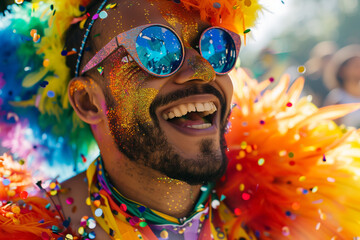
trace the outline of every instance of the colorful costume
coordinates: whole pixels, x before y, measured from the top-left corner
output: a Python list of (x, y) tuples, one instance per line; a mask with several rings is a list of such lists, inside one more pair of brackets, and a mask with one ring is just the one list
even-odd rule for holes
[[(15, 161), (6, 154), (0, 160), (0, 239), (92, 239), (96, 237), (92, 230), (97, 223), (114, 239), (293, 239), (360, 239), (360, 209), (357, 205), (360, 192), (360, 141), (359, 130), (336, 126), (331, 120), (345, 115), (359, 108), (359, 104), (338, 105), (317, 109), (308, 98), (299, 98), (305, 80), (299, 78), (289, 89), (289, 78), (285, 75), (273, 90), (266, 90), (272, 79), (260, 83), (250, 78), (240, 69), (231, 73), (234, 84), (233, 107), (227, 134), (229, 165), (225, 176), (217, 182), (202, 187), (202, 193), (189, 219), (177, 219), (149, 209), (122, 196), (109, 182), (99, 157), (88, 169), (89, 200), (94, 216), (82, 219), (82, 227), (78, 229), (69, 229), (70, 219), (65, 219), (59, 207), (47, 201), (65, 190), (55, 181), (51, 182), (47, 193), (41, 181), (37, 182), (38, 192), (31, 184), (31, 173), (39, 180), (43, 177), (30, 172), (21, 164), (35, 165), (48, 158), (67, 159), (62, 152), (72, 152), (85, 163), (86, 157), (80, 154), (88, 151), (94, 144), (89, 132), (80, 127), (81, 123), (69, 107), (66, 92), (67, 75), (62, 55), (73, 54), (77, 49), (63, 49), (62, 35), (71, 23), (85, 22), (88, 17), (84, 11), (88, 1), (55, 1), (54, 5), (25, 4), (21, 7), (12, 6), (12, 14), (5, 18), (9, 25), (0, 34), (10, 34), (9, 52), (3, 52), (8, 62), (6, 66), (14, 67), (14, 71), (3, 68), (2, 97), (0, 128), (3, 146), (9, 148), (20, 161)], [(246, 32), (253, 22), (259, 7), (255, 1), (220, 1), (216, 4), (196, 0), (183, 2), (187, 8), (201, 9), (201, 16), (212, 23), (238, 32)], [(24, 68), (33, 71), (29, 74), (25, 71), (16, 76), (13, 72)], [(13, 65), (9, 62), (18, 62), (18, 56), (24, 60), (24, 65)], [(19, 83), (11, 80), (24, 78), (21, 88), (16, 87)], [(107, 5), (106, 9), (110, 11), (115, 5)], [(70, 127), (75, 131), (69, 132), (63, 131)], [(50, 24), (53, 28), (46, 27), (48, 17)], [(239, 24), (234, 24), (234, 19), (240, 19)], [(18, 49), (17, 57), (12, 50)], [(51, 136), (62, 135), (61, 139)]]

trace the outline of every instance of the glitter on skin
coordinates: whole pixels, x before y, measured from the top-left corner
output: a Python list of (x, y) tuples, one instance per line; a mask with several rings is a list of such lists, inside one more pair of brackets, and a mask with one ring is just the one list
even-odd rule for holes
[[(135, 119), (139, 119), (141, 123), (149, 123), (152, 121), (150, 116), (149, 109), (153, 100), (158, 93), (158, 90), (151, 88), (143, 88), (145, 81), (150, 76), (139, 68), (136, 62), (131, 62), (125, 63), (121, 61), (123, 54), (114, 54), (111, 60), (114, 64), (109, 74), (109, 88), (116, 102), (116, 109), (109, 109), (109, 114), (111, 114), (118, 119), (118, 121), (124, 129), (128, 129), (128, 133), (133, 134), (135, 133)], [(110, 126), (110, 128), (114, 128), (117, 126)]]
[(201, 56), (195, 55), (197, 56), (192, 56), (192, 57), (188, 59), (188, 65), (193, 69), (194, 73), (191, 79), (202, 79), (203, 81), (210, 82), (214, 79), (215, 79), (216, 75), (208, 61), (207, 61), (203, 58)]
[(190, 39), (195, 39), (196, 37), (199, 33), (198, 28), (198, 24), (194, 19), (190, 18), (189, 17), (188, 12), (180, 10), (182, 9), (177, 7), (177, 8), (173, 5), (174, 3), (169, 1), (167, 2), (160, 2), (157, 0), (150, 0), (153, 2), (157, 1), (156, 2), (161, 5), (161, 13), (163, 17), (171, 26), (175, 28), (178, 24), (182, 26), (181, 29), (182, 36), (183, 42), (185, 47), (189, 47), (191, 46), (190, 41)]

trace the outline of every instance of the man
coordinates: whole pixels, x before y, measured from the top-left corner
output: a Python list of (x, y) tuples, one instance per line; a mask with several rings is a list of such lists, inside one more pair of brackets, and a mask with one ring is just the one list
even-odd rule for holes
[[(19, 177), (21, 166), (16, 169), (3, 160), (5, 167), (1, 166), (4, 192), (0, 209), (0, 239), (7, 239), (34, 236), (43, 239), (75, 239), (74, 235), (87, 239), (234, 239), (311, 239), (352, 238), (358, 234), (358, 223), (353, 222), (360, 214), (356, 207), (358, 188), (356, 172), (358, 137), (355, 131), (342, 129), (327, 120), (347, 113), (359, 106), (354, 105), (342, 106), (319, 110), (304, 99), (297, 102), (303, 83), (302, 79), (296, 81), (287, 93), (289, 78), (284, 77), (276, 88), (261, 95), (269, 81), (258, 84), (241, 72), (242, 81), (233, 73), (236, 90), (235, 95), (228, 72), (234, 67), (240, 46), (239, 32), (246, 30), (241, 21), (251, 18), (247, 11), (252, 7), (258, 9), (256, 1), (146, 1), (95, 1), (89, 5), (85, 14), (83, 8), (87, 1), (80, 1), (74, 6), (84, 14), (79, 17), (65, 17), (74, 10), (67, 1), (49, 7), (58, 20), (54, 25), (55, 38), (44, 37), (39, 52), (49, 59), (43, 62), (46, 72), (37, 71), (38, 81), (50, 78), (47, 96), (33, 102), (39, 110), (43, 110), (42, 100), (51, 104), (47, 106), (52, 112), (57, 99), (67, 102), (61, 94), (63, 85), (68, 84), (69, 100), (77, 116), (89, 125), (100, 149), (100, 155), (86, 171), (61, 184), (54, 182), (49, 185), (51, 205), (44, 203), (44, 199), (28, 198), (21, 184), (10, 189), (10, 184), (29, 176)], [(73, 26), (68, 30), (62, 55), (65, 56), (72, 75), (70, 82), (51, 54), (63, 48), (62, 24), (66, 21)], [(231, 133), (226, 135), (230, 150), (225, 154), (226, 147), (224, 138), (232, 97), (235, 104), (232, 110)], [(240, 24), (230, 19), (234, 10), (240, 13)], [(24, 78), (23, 85), (28, 86), (37, 81), (30, 77)], [(36, 31), (30, 31), (35, 43), (39, 40)], [(341, 162), (346, 152), (347, 163)], [(38, 186), (45, 191), (39, 181)]]
[[(180, 38), (185, 48), (183, 63), (176, 73), (167, 77), (155, 77), (143, 70), (132, 58), (126, 48), (121, 47), (111, 53), (94, 68), (72, 79), (69, 84), (69, 99), (77, 115), (85, 122), (89, 124), (100, 149), (101, 157), (108, 179), (123, 197), (162, 214), (181, 220), (179, 226), (196, 212), (195, 206), (201, 195), (205, 194), (200, 189), (203, 184), (214, 182), (222, 176), (226, 168), (227, 162), (225, 151), (224, 133), (229, 113), (232, 94), (232, 84), (229, 75), (217, 75), (213, 67), (199, 53), (199, 40), (202, 33), (211, 26), (196, 15), (189, 15), (189, 11), (172, 1), (149, 1), (143, 0), (133, 4), (127, 1), (117, 2), (116, 10), (108, 12), (109, 16), (104, 19), (95, 21), (90, 33), (91, 45), (92, 49), (82, 56), (79, 72), (83, 70), (85, 66), (110, 40), (123, 32), (148, 24), (160, 24), (172, 28)], [(78, 229), (82, 216), (92, 216), (91, 207), (84, 205), (88, 197), (87, 184), (83, 179), (87, 176), (83, 173), (63, 183), (62, 188), (69, 189), (69, 193), (60, 196), (63, 202), (65, 216), (72, 215), (72, 229)], [(170, 234), (170, 239), (183, 239), (184, 234), (180, 231), (175, 231)], [(77, 212), (71, 213), (72, 205), (64, 204), (69, 197), (73, 197)], [(102, 239), (107, 239), (104, 229), (96, 227), (96, 235)], [(184, 239), (194, 239), (198, 237), (196, 231)], [(139, 14), (139, 9), (145, 9), (148, 14)], [(97, 69), (99, 65), (102, 69), (101, 75)], [(199, 204), (207, 204), (205, 199)], [(186, 231), (186, 227), (178, 227), (182, 230)], [(123, 39), (128, 42), (136, 39)]]

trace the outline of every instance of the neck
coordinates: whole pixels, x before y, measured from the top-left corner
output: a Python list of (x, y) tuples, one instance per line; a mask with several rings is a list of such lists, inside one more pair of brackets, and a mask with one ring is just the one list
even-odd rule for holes
[(190, 185), (184, 182), (174, 179), (169, 178), (162, 174), (154, 170), (144, 166), (136, 162), (131, 161), (121, 154), (120, 158), (107, 158), (111, 156), (102, 155), (106, 170), (112, 183), (123, 196), (141, 204), (151, 209), (164, 213), (173, 217), (180, 218), (187, 217), (194, 207), (197, 201), (200, 191), (201, 185)]

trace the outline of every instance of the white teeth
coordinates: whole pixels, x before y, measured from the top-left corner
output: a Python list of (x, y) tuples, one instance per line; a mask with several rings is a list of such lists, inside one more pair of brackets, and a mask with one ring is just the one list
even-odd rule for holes
[(203, 123), (205, 124), (193, 125), (189, 125), (186, 127), (190, 128), (199, 129), (203, 129), (211, 127), (213, 125), (210, 123)]
[(164, 112), (162, 115), (163, 119), (167, 120), (172, 119), (176, 117), (181, 117), (191, 112), (197, 112), (202, 113), (201, 116), (206, 116), (210, 114), (213, 114), (217, 109), (214, 103), (212, 102), (205, 102), (203, 103), (194, 103), (182, 104), (178, 106), (171, 108), (168, 112)]
[(195, 112), (196, 110), (195, 105), (191, 103), (189, 103), (187, 107), (188, 108), (187, 111), (190, 112)]
[(169, 112), (168, 115), (169, 119), (171, 119), (175, 117), (175, 116), (174, 112)]
[(203, 107), (204, 105), (204, 108), (205, 111), (210, 111), (212, 107), (211, 107), (210, 103), (204, 103)]
[(204, 105), (201, 103), (196, 103), (195, 106), (196, 106), (196, 110), (199, 112), (204, 112), (205, 110)]
[(162, 118), (163, 116), (164, 120), (168, 120), (169, 117), (168, 116), (166, 113), (163, 113)]
[(183, 115), (178, 108), (173, 108), (173, 111), (176, 117), (181, 117)]
[(180, 105), (179, 108), (181, 112), (182, 115), (186, 115), (188, 111), (188, 108), (184, 105)]

